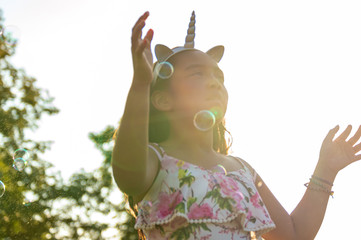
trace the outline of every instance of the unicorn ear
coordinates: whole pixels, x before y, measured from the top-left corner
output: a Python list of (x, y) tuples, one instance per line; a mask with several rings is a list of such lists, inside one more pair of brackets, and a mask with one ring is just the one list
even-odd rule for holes
[(173, 54), (173, 51), (169, 48), (166, 46), (161, 44), (157, 44), (155, 47), (155, 54), (157, 58), (158, 62), (162, 62), (169, 56)]
[(216, 46), (208, 50), (206, 53), (211, 57), (217, 62), (219, 62), (223, 56), (224, 52), (224, 46), (220, 45), (219, 45), (217, 46)]

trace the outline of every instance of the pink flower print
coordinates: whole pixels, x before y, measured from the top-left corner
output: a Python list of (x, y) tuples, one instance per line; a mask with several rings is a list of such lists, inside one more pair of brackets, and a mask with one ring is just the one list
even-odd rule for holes
[(237, 186), (237, 182), (233, 179), (229, 177), (225, 176), (222, 176), (219, 182), (221, 189), (221, 191), (224, 195), (229, 196), (231, 197), (234, 193), (239, 191), (239, 187)]
[(213, 217), (213, 213), (212, 209), (209, 205), (208, 203), (205, 203), (200, 206), (196, 203), (193, 203), (189, 210), (189, 213), (187, 214), (188, 218), (193, 219), (210, 218), (212, 218)]
[(256, 194), (252, 195), (250, 201), (252, 202), (253, 206), (257, 208), (261, 208), (260, 204), (259, 203), (259, 194), (257, 191)]
[(270, 217), (266, 211), (267, 210), (263, 209), (263, 212), (266, 218), (270, 218)]
[(243, 208), (241, 203), (242, 203), (243, 198), (244, 200), (244, 196), (241, 191), (235, 191), (237, 192), (233, 192), (231, 198), (232, 196), (233, 201), (234, 199), (236, 203), (237, 210), (244, 210), (244, 208)]
[(180, 191), (179, 190), (173, 193), (169, 194), (162, 192), (159, 194), (158, 217), (162, 219), (169, 215), (173, 212), (175, 208), (183, 199), (183, 197)]
[(177, 171), (178, 168), (177, 165), (176, 161), (174, 159), (167, 157), (168, 158), (164, 158), (161, 162), (162, 167), (167, 170), (171, 172), (173, 172)]

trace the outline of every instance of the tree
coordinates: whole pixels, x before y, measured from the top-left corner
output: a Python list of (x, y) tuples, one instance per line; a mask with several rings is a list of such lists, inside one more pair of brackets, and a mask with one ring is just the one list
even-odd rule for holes
[[(52, 105), (53, 98), (49, 96), (49, 92), (36, 86), (36, 78), (27, 76), (25, 70), (15, 68), (10, 62), (9, 58), (15, 54), (17, 40), (4, 30), (2, 13), (0, 9), (0, 63), (0, 180), (5, 184), (5, 192), (2, 196), (0, 187), (0, 239), (15, 240), (40, 239), (119, 239), (121, 235), (126, 239), (137, 239), (137, 234), (133, 228), (134, 220), (126, 210), (125, 205), (118, 190), (115, 189), (110, 169), (111, 153), (111, 139), (115, 129), (109, 125), (100, 134), (90, 133), (89, 137), (103, 154), (104, 159), (99, 168), (91, 172), (80, 171), (72, 175), (69, 182), (65, 183), (59, 172), (51, 171), (52, 164), (39, 158), (38, 154), (43, 153), (50, 148), (51, 141), (35, 141), (26, 138), (24, 131), (28, 129), (33, 131), (40, 127), (36, 124), (41, 118), (43, 114), (53, 115), (59, 113), (59, 109)], [(27, 153), (29, 157), (28, 162), (20, 161), (18, 165), (14, 160), (25, 158), (23, 155), (15, 156), (18, 152)], [(118, 193), (116, 200), (112, 200), (113, 196)]]

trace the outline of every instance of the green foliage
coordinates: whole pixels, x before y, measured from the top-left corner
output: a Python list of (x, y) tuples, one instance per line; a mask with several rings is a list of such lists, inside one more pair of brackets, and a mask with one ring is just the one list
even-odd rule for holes
[[(68, 183), (64, 181), (59, 172), (52, 171), (52, 164), (40, 158), (38, 154), (43, 153), (50, 148), (51, 141), (36, 141), (26, 138), (24, 131), (28, 129), (33, 131), (38, 127), (37, 123), (45, 113), (49, 115), (57, 114), (60, 110), (52, 105), (53, 98), (49, 96), (49, 92), (37, 87), (35, 78), (27, 76), (23, 69), (17, 69), (9, 62), (9, 58), (15, 53), (16, 39), (12, 39), (7, 35), (0, 35), (0, 42), (0, 180), (6, 185), (6, 192), (0, 199), (0, 239), (22, 240), (33, 239), (39, 240), (50, 239), (137, 239), (137, 233), (134, 229), (135, 220), (126, 210), (122, 194), (115, 187), (111, 173), (112, 136), (115, 129), (109, 126), (99, 133), (90, 133), (89, 137), (94, 143), (96, 148), (100, 150), (104, 158), (99, 164), (99, 168), (91, 172), (80, 171), (73, 174)], [(12, 167), (13, 161), (13, 153), (19, 148), (26, 148), (30, 154), (28, 164), (23, 171), (17, 171)], [(2, 15), (0, 10), (0, 30), (4, 29)], [(30, 198), (31, 202), (27, 202)]]
[(189, 173), (188, 172), (188, 171), (183, 169), (179, 169), (178, 176), (180, 182), (180, 186), (181, 188), (184, 184), (188, 184), (186, 185), (191, 186), (191, 184), (195, 181), (195, 177)]

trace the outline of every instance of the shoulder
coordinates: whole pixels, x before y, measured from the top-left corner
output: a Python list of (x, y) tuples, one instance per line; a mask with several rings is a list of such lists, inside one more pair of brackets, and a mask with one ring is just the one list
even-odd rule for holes
[[(257, 177), (257, 173), (253, 167), (245, 160), (239, 157), (233, 156), (231, 157), (233, 157), (237, 159), (243, 166), (243, 167), (247, 168), (245, 170), (247, 171), (248, 170), (252, 176), (254, 181), (255, 181), (256, 177)], [(232, 155), (228, 155), (230, 156)]]

